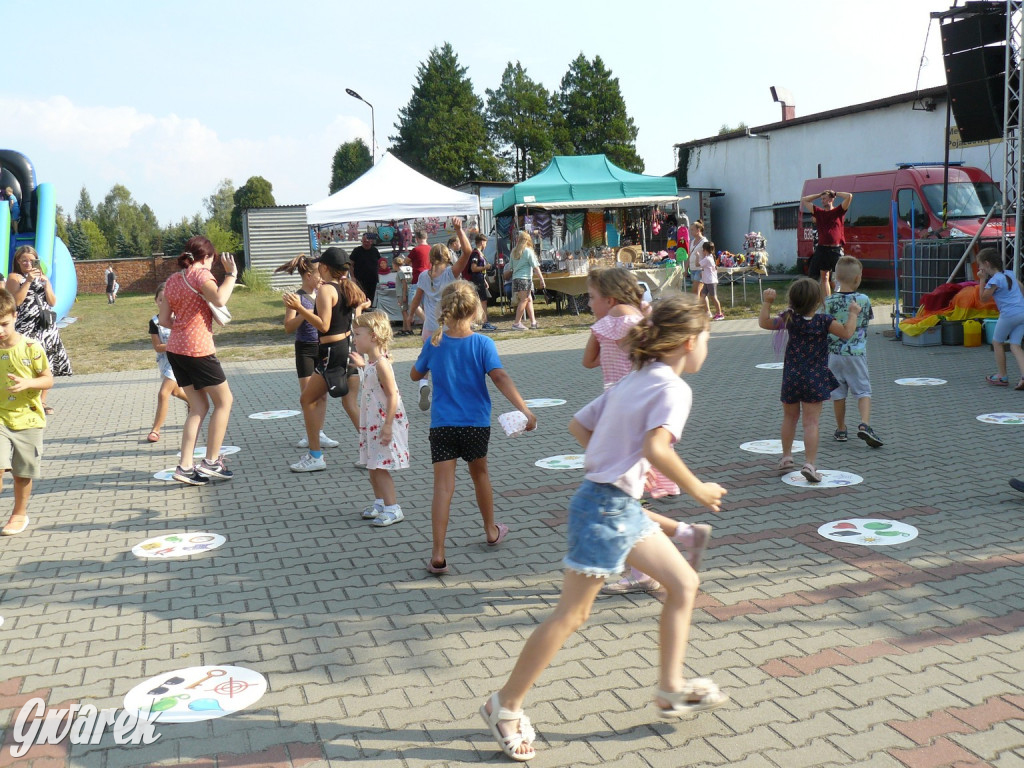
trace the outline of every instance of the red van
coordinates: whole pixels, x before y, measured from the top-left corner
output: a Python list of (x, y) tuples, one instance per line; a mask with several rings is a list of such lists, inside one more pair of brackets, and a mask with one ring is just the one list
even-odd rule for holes
[[(974, 237), (992, 205), (1001, 201), (1001, 194), (997, 184), (981, 169), (951, 164), (949, 170), (947, 227), (942, 227), (943, 168), (941, 164), (900, 164), (896, 170), (811, 179), (804, 181), (802, 196), (830, 189), (854, 194), (845, 218), (845, 253), (862, 260), (865, 280), (893, 280), (893, 229), (891, 219), (892, 200), (897, 202), (898, 218), (897, 237), (902, 240), (911, 238), (911, 212), (914, 212), (915, 238)], [(812, 214), (801, 212), (801, 225), (797, 234), (797, 256), (803, 272), (807, 272), (807, 262), (814, 249), (814, 227)], [(998, 208), (981, 235), (986, 238), (998, 238), (1003, 236)]]

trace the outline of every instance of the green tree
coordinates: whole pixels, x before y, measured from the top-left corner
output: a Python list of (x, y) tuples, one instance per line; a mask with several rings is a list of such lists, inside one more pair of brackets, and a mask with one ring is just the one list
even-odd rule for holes
[(276, 205), (272, 192), (272, 184), (261, 176), (254, 176), (249, 178), (245, 184), (234, 193), (233, 198), (234, 205), (231, 212), (230, 221), (230, 229), (240, 237), (242, 236), (242, 211), (251, 208), (270, 207)]
[(550, 93), (541, 85), (530, 78), (518, 60), (514, 65), (510, 61), (503, 72), (501, 84), (497, 90), (486, 89), (487, 101), (486, 119), (492, 145), (500, 148), (496, 154), (502, 162), (507, 175), (514, 181), (521, 181), (540, 171), (550, 160), (555, 151), (555, 103)]
[(69, 237), (69, 231), (70, 219), (64, 211), (61, 205), (56, 205), (56, 236), (67, 244)]
[(226, 231), (231, 225), (231, 215), (234, 204), (234, 198), (235, 188), (231, 179), (224, 178), (219, 183), (213, 193), (202, 201), (208, 216), (208, 221), (213, 222)]
[(159, 244), (160, 228), (153, 211), (146, 205), (139, 206), (132, 197), (130, 191), (122, 185), (115, 184), (102, 202), (97, 206), (95, 220), (108, 243), (115, 243), (115, 251), (118, 255), (145, 256), (153, 252), (154, 245)]
[(217, 221), (212, 219), (205, 223), (203, 233), (212, 243), (218, 253), (226, 252), (237, 253), (242, 250), (242, 242), (240, 236), (227, 228), (221, 227)]
[(745, 122), (741, 122), (734, 128), (725, 123), (722, 124), (718, 132), (718, 135), (722, 135), (733, 132), (733, 131), (746, 130), (748, 127)]
[(419, 66), (412, 96), (407, 105), (399, 111), (398, 135), (390, 138), (394, 154), (415, 169), (443, 184), (451, 186), (471, 178), (502, 179), (500, 166), (489, 145), (482, 101), (475, 93), (471, 80), (466, 76), (467, 68), (461, 66), (450, 42), (439, 48), (432, 49), (426, 62)]
[(176, 257), (182, 253), (188, 240), (195, 235), (204, 235), (207, 225), (203, 220), (201, 215), (197, 213), (190, 219), (183, 217), (179, 222), (169, 225), (162, 232), (163, 253), (167, 256)]
[(333, 156), (329, 194), (333, 194), (348, 185), (372, 167), (373, 163), (370, 150), (361, 138), (341, 144)]
[(80, 222), (86, 220), (92, 220), (96, 217), (96, 212), (87, 189), (83, 186), (80, 191), (79, 200), (75, 207), (74, 212), (75, 220)]
[(67, 246), (74, 259), (89, 259), (91, 255), (90, 244), (83, 231), (81, 222), (73, 222), (69, 228)]
[(82, 235), (85, 241), (88, 255), (87, 258), (94, 259), (106, 259), (110, 257), (111, 253), (110, 245), (96, 223), (91, 220), (87, 219), (77, 223), (77, 226), (81, 229)]
[(565, 127), (572, 143), (574, 154), (605, 154), (617, 165), (627, 170), (641, 173), (645, 165), (634, 148), (638, 131), (632, 118), (628, 116), (618, 81), (605, 66), (599, 55), (591, 62), (580, 52), (561, 81), (558, 99), (565, 121)]

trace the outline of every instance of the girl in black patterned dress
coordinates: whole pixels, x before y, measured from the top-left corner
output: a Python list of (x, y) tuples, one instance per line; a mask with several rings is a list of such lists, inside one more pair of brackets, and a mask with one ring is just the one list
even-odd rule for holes
[(819, 438), (819, 420), (823, 402), (839, 384), (828, 367), (828, 335), (832, 333), (845, 341), (855, 332), (860, 306), (851, 301), (847, 323), (843, 325), (827, 314), (814, 314), (822, 302), (821, 288), (817, 282), (809, 278), (800, 278), (791, 285), (789, 291), (790, 307), (775, 318), (770, 317), (772, 303), (776, 297), (775, 289), (764, 290), (758, 325), (763, 329), (788, 332), (785, 355), (781, 396), (784, 414), (781, 432), (782, 456), (777, 469), (786, 473), (794, 468), (792, 449), (798, 421), (803, 418), (806, 463), (801, 467), (801, 474), (811, 483), (821, 482), (822, 477), (815, 467)]
[[(18, 333), (41, 343), (48, 358), (53, 376), (72, 376), (72, 368), (67, 352), (62, 343), (55, 323), (47, 327), (44, 310), (51, 312), (57, 301), (50, 282), (40, 269), (38, 254), (34, 248), (26, 245), (17, 249), (5, 287), (14, 297), (18, 305), (15, 328)], [(46, 390), (42, 396), (45, 414), (53, 415), (53, 408), (46, 405)]]

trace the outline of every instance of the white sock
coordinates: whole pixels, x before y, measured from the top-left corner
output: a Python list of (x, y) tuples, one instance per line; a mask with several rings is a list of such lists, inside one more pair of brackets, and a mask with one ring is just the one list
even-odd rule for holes
[(678, 542), (683, 543), (687, 537), (692, 527), (689, 523), (680, 522), (672, 538)]
[(419, 382), (419, 388), (421, 389), (429, 385), (427, 384), (429, 383), (427, 379), (421, 379)]
[(376, 498), (373, 505), (375, 509), (381, 510), (385, 508), (384, 500), (381, 498)]
[(397, 504), (384, 506), (383, 511), (388, 512), (396, 513), (401, 512), (401, 508), (399, 504), (395, 503)]

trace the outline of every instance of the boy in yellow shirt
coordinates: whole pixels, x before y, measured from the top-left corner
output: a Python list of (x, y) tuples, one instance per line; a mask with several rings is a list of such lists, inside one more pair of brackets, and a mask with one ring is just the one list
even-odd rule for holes
[[(10, 470), (14, 478), (14, 507), (8, 523), (0, 530), (0, 535), (7, 536), (23, 533), (29, 523), (27, 508), (34, 479), (40, 476), (40, 465), (42, 450), (42, 432), (46, 422), (40, 392), (53, 387), (53, 379), (44, 350), (38, 342), (24, 337), (14, 329), (17, 305), (9, 292), (0, 287), (0, 489), (4, 472)], [(6, 385), (6, 397), (2, 392)]]

